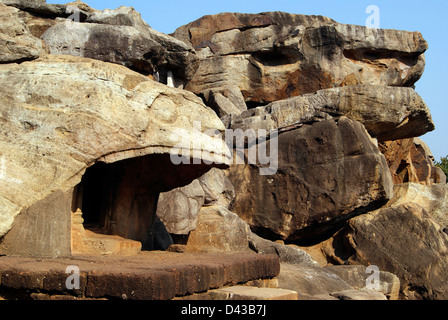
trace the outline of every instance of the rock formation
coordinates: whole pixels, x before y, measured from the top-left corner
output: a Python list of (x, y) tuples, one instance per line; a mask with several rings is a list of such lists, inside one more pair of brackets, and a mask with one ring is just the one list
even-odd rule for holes
[[(190, 257), (212, 254), (214, 258), (234, 253), (261, 258), (243, 260), (231, 271), (232, 284), (247, 281), (248, 276), (270, 277), (269, 283), (296, 292), (299, 299), (365, 300), (448, 299), (448, 233), (448, 189), (443, 171), (435, 167), (429, 148), (419, 137), (435, 129), (429, 108), (413, 87), (423, 74), (427, 44), (419, 32), (381, 30), (339, 23), (327, 17), (271, 12), (256, 14), (224, 13), (206, 16), (179, 28), (170, 36), (152, 29), (135, 9), (127, 7), (98, 11), (79, 1), (59, 6), (42, 1), (0, 0), (0, 255), (58, 259), (83, 256), (135, 256), (143, 262), (142, 251), (163, 250)], [(207, 287), (181, 273), (175, 274), (176, 293), (139, 294), (138, 297), (172, 297), (200, 293), (209, 297), (232, 296), (228, 291), (206, 293), (202, 292), (225, 284), (224, 271), (212, 267)], [(89, 270), (104, 289), (88, 286), (99, 298), (112, 289), (114, 297), (120, 297), (120, 289), (104, 282), (119, 276), (116, 272), (103, 277)], [(368, 270), (374, 270), (372, 288)], [(244, 270), (245, 279), (234, 272)], [(0, 269), (0, 300), (2, 278)]]
[(229, 178), (235, 184), (236, 196), (232, 209), (259, 231), (277, 235), (282, 240), (295, 241), (314, 241), (310, 238), (323, 236), (326, 229), (332, 229), (343, 221), (361, 213), (377, 208), (386, 203), (392, 196), (393, 185), (385, 159), (371, 139), (361, 123), (342, 117), (338, 121), (330, 120), (315, 123), (278, 135), (278, 168), (276, 174), (262, 176), (254, 165), (233, 165), (230, 169)]
[(439, 184), (445, 181), (445, 175), (442, 169), (439, 168), (434, 165), (434, 158), (428, 146), (419, 138), (412, 138), (408, 139), (402, 139), (391, 141), (386, 141), (380, 144), (380, 149), (385, 156), (390, 168), (393, 179), (395, 184), (408, 183), (417, 183), (426, 185)]
[[(121, 163), (114, 168), (110, 166), (96, 177), (102, 179), (118, 179), (117, 188), (126, 188), (126, 183), (136, 186), (135, 196), (148, 192), (154, 194), (187, 184), (207, 171), (206, 165), (193, 165), (179, 177), (180, 166), (174, 166), (170, 160), (170, 151), (185, 138), (178, 135), (176, 129), (193, 130), (192, 123), (197, 120), (202, 122), (204, 130), (211, 129), (223, 130), (224, 126), (213, 112), (204, 105), (201, 100), (189, 92), (176, 90), (150, 80), (146, 77), (121, 66), (81, 57), (47, 55), (37, 60), (20, 64), (5, 64), (1, 66), (0, 77), (2, 84), (2, 165), (5, 173), (2, 181), (1, 204), (1, 235), (5, 235), (13, 226), (14, 217), (30, 206), (44, 200), (59, 190), (67, 194), (80, 182), (85, 170), (96, 163)], [(204, 150), (213, 151), (218, 158), (216, 162), (225, 163), (226, 159), (224, 142), (199, 132), (199, 138), (203, 140)], [(152, 162), (154, 171), (148, 172), (143, 161), (137, 160), (154, 154), (153, 159), (147, 158), (147, 166)], [(34, 241), (32, 235), (28, 235), (22, 231), (17, 234), (24, 241)], [(137, 180), (127, 182), (120, 177), (122, 170), (128, 170), (128, 178)], [(170, 174), (163, 174), (163, 163), (174, 168), (169, 170)], [(70, 195), (65, 209), (69, 214), (71, 207)], [(11, 231), (4, 240), (4, 247), (12, 235)], [(131, 193), (125, 196), (130, 202), (134, 197)], [(135, 185), (139, 178), (145, 185), (139, 186)], [(41, 218), (37, 223), (46, 225), (45, 219)], [(59, 231), (55, 230), (48, 230), (49, 234)]]
[(221, 87), (232, 84), (240, 88), (247, 102), (253, 105), (267, 103), (327, 88), (359, 84), (394, 86), (412, 86), (422, 75), (425, 63), (423, 54), (427, 48), (427, 44), (420, 33), (391, 30), (379, 30), (359, 26), (339, 24), (330, 19), (320, 16), (308, 16), (278, 12), (256, 14), (226, 13), (204, 17), (178, 29), (174, 33), (175, 37), (191, 45), (196, 49), (201, 60), (198, 70), (186, 88), (198, 94), (208, 89)]

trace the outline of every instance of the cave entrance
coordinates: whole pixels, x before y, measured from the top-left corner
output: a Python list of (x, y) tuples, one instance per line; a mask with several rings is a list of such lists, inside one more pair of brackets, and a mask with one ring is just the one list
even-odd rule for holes
[(197, 165), (173, 165), (168, 155), (149, 155), (120, 161), (110, 164), (99, 162), (88, 168), (83, 176), (81, 181), (74, 191), (72, 209), (72, 251), (80, 253), (94, 253), (99, 251), (103, 253), (133, 253), (142, 250), (166, 250), (172, 243), (172, 238), (156, 214), (159, 194), (188, 184), (211, 168), (203, 164)]

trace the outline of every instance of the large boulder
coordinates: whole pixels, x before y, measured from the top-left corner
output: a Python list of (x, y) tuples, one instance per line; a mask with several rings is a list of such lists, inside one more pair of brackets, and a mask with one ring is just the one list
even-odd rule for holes
[(308, 253), (301, 249), (295, 246), (290, 245), (286, 245), (283, 243), (279, 243), (264, 239), (258, 236), (254, 233), (250, 231), (249, 238), (249, 245), (252, 250), (259, 254), (273, 254), (278, 255), (281, 263), (304, 266), (305, 267), (313, 267), (311, 268), (319, 267), (319, 265)]
[(366, 266), (375, 265), (382, 271), (386, 271), (396, 275), (401, 281), (401, 299), (439, 299), (443, 300), (448, 298), (448, 286), (446, 280), (448, 276), (448, 236), (443, 232), (441, 227), (436, 223), (424, 208), (414, 203), (408, 203), (385, 208), (351, 219), (343, 229), (332, 239), (333, 255), (333, 260), (338, 260), (342, 264), (361, 264)]
[(157, 215), (165, 225), (169, 233), (179, 235), (187, 235), (192, 231), (196, 229), (199, 211), (200, 211), (204, 204), (205, 193), (201, 185), (198, 180), (194, 180), (191, 184), (160, 194), (157, 207)]
[(65, 22), (57, 24), (47, 30), (42, 36), (51, 54), (71, 55), (80, 56), (120, 64), (147, 75), (158, 75), (163, 82), (167, 83), (167, 75), (169, 71), (173, 74), (175, 87), (179, 87), (192, 78), (198, 66), (198, 59), (192, 47), (177, 39), (154, 30), (147, 25), (136, 11), (131, 8), (121, 7), (115, 10), (107, 10), (97, 13), (92, 13), (86, 21), (90, 23)]
[(131, 7), (121, 6), (116, 9), (105, 9), (102, 11), (97, 11), (90, 13), (85, 22), (89, 23), (93, 23), (111, 25), (131, 26), (142, 31), (144, 31), (150, 27), (142, 18), (140, 13)]
[(157, 207), (157, 215), (165, 225), (169, 233), (176, 235), (187, 235), (197, 227), (199, 213), (203, 206), (221, 206), (227, 208), (234, 197), (234, 189), (224, 171), (216, 168), (213, 168), (201, 177), (195, 180), (189, 185), (165, 192), (160, 194)]
[(210, 253), (217, 252), (227, 253), (232, 252), (251, 252), (249, 245), (249, 241), (250, 229), (247, 223), (240, 219), (236, 214), (221, 206), (212, 206), (208, 207), (203, 207), (198, 214), (198, 220), (196, 228), (189, 234), (187, 242), (183, 250), (187, 252), (206, 252)]
[(329, 293), (343, 291), (354, 290), (352, 286), (351, 286), (334, 273), (329, 270), (322, 268), (281, 263), (280, 273), (276, 278), (278, 279), (279, 287), (286, 289), (297, 291), (299, 294), (299, 300), (337, 300), (336, 298), (332, 299)]
[(435, 166), (434, 163), (434, 158), (429, 148), (424, 141), (418, 138), (410, 138), (391, 141), (385, 141), (379, 145), (380, 149), (385, 156), (391, 171), (392, 176), (395, 184), (410, 183), (417, 183), (427, 185), (437, 184), (446, 182), (446, 178), (442, 169)]
[[(89, 195), (95, 200), (95, 192), (106, 192), (101, 198), (105, 205), (112, 205), (107, 195), (113, 191), (120, 195), (113, 206), (124, 209), (116, 217), (126, 216), (126, 210), (136, 210), (136, 228), (140, 228), (138, 221), (145, 221), (145, 213), (157, 203), (158, 193), (186, 185), (203, 174), (212, 167), (227, 163), (228, 148), (221, 139), (202, 133), (208, 130), (224, 130), (223, 124), (211, 109), (192, 93), (168, 87), (121, 66), (81, 57), (48, 55), (32, 62), (0, 65), (1, 102), (0, 163), (0, 236), (4, 236), (2, 249), (7, 252), (7, 243), (14, 243), (29, 254), (67, 254), (67, 242), (53, 243), (60, 233), (58, 221), (65, 226), (70, 219), (70, 212), (76, 201)], [(201, 163), (174, 165), (172, 148), (179, 147), (190, 150), (193, 140), (203, 150)], [(83, 191), (73, 196), (73, 188), (83, 181)], [(198, 131), (192, 126), (195, 121), (201, 121), (203, 131)], [(28, 217), (15, 225), (15, 221), (22, 211)], [(14, 225), (19, 232), (9, 232)], [(90, 173), (84, 176), (88, 167)], [(41, 219), (35, 215), (40, 212)]]
[(360, 265), (335, 265), (337, 266), (328, 265), (325, 269), (337, 275), (355, 289), (358, 290), (363, 290), (368, 289), (380, 292), (387, 296), (389, 300), (398, 300), (400, 291), (400, 282), (397, 276), (389, 272), (379, 270), (375, 271), (377, 274), (372, 273), (372, 268)]
[(344, 116), (362, 123), (366, 128), (371, 136), (381, 141), (417, 137), (435, 129), (429, 108), (418, 94), (411, 88), (378, 86), (374, 85), (355, 85), (338, 88), (320, 90), (312, 94), (305, 94), (300, 96), (273, 102), (263, 107), (259, 107), (243, 112), (236, 116), (230, 116), (226, 118), (228, 126), (233, 129), (260, 129), (285, 131), (295, 127), (299, 127), (305, 123), (327, 120)]
[(17, 8), (9, 7), (1, 3), (0, 4), (0, 63), (11, 63), (15, 62), (19, 63), (25, 61), (37, 59), (40, 55), (44, 53), (43, 44), (41, 40), (33, 36), (29, 29), (20, 17), (20, 12)]
[(394, 186), (394, 195), (387, 205), (388, 206), (396, 206), (408, 203), (415, 203), (423, 207), (442, 228), (448, 228), (448, 186), (444, 184), (439, 184), (425, 185), (418, 183), (402, 183)]
[[(28, 0), (0, 0), (0, 3), (9, 6), (34, 14), (51, 18), (55, 18), (62, 17), (66, 18), (72, 16), (73, 12), (69, 7), (79, 6), (80, 1), (76, 1), (73, 3), (64, 5), (60, 4), (52, 4), (48, 3), (44, 0), (36, 0), (32, 1)], [(79, 17), (80, 21), (84, 21), (88, 15), (90, 10), (85, 11), (82, 6), (79, 10)]]
[(340, 24), (330, 19), (320, 16), (309, 16), (279, 12), (269, 12), (257, 14), (225, 13), (203, 17), (177, 29), (173, 35), (177, 38), (193, 46), (201, 58), (199, 69), (186, 88), (196, 93), (233, 84), (239, 87), (249, 105), (257, 105), (317, 91), (321, 89), (356, 84), (364, 84), (394, 86), (412, 86), (422, 75), (425, 63), (424, 54), (428, 47), (420, 33), (392, 30), (379, 30), (361, 26)]
[(273, 139), (251, 146), (278, 153), (278, 159), (275, 163), (277, 170), (270, 175), (260, 175), (260, 164), (253, 163), (235, 164), (230, 167), (229, 177), (235, 188), (236, 197), (230, 209), (249, 223), (254, 230), (267, 237), (293, 241), (314, 242), (345, 220), (362, 213), (376, 209), (383, 205), (392, 197), (393, 187), (391, 176), (384, 158), (361, 123), (343, 117), (338, 120), (330, 120), (313, 123), (291, 131), (279, 134), (276, 143), (278, 149), (272, 148)]

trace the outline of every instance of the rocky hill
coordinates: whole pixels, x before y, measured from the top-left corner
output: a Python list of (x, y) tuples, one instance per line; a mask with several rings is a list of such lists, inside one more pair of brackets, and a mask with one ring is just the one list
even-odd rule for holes
[[(443, 171), (435, 166), (428, 146), (419, 137), (435, 129), (429, 108), (413, 88), (424, 72), (427, 43), (419, 32), (376, 29), (339, 23), (326, 17), (273, 12), (254, 14), (227, 13), (205, 16), (166, 35), (151, 28), (132, 7), (98, 11), (79, 1), (59, 6), (41, 1), (0, 0), (0, 256), (62, 259), (84, 256), (139, 256), (142, 251), (166, 251), (181, 254), (223, 255), (241, 253), (276, 256), (282, 266), (275, 276), (279, 288), (295, 291), (301, 299), (448, 299), (448, 189)], [(259, 277), (272, 277), (275, 268), (265, 275), (256, 268)]]

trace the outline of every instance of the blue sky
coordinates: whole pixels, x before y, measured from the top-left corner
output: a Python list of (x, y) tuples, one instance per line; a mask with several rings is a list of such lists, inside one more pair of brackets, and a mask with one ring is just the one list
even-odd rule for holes
[[(437, 161), (442, 156), (448, 155), (448, 127), (448, 108), (445, 95), (445, 80), (448, 75), (448, 64), (446, 60), (448, 49), (448, 1), (444, 0), (368, 0), (345, 0), (341, 1), (333, 0), (260, 0), (256, 1), (248, 0), (225, 0), (221, 1), (207, 0), (198, 0), (182, 1), (178, 0), (162, 1), (134, 0), (83, 0), (95, 9), (102, 10), (106, 8), (114, 9), (122, 5), (131, 6), (141, 13), (142, 17), (152, 28), (165, 33), (171, 33), (178, 27), (200, 18), (204, 15), (225, 12), (257, 13), (268, 11), (283, 11), (292, 13), (325, 15), (341, 23), (365, 25), (367, 17), (366, 8), (370, 5), (376, 5), (380, 10), (380, 28), (414, 31), (420, 31), (429, 44), (429, 49), (426, 54), (426, 72), (416, 85), (416, 90), (429, 106), (437, 129), (421, 138), (429, 145)], [(65, 3), (60, 1), (47, 0), (48, 3)]]

